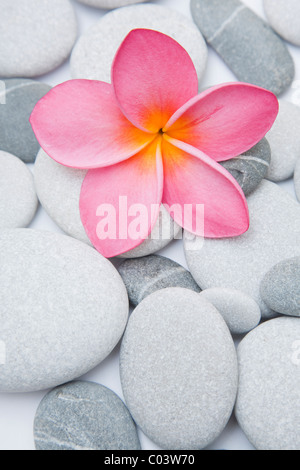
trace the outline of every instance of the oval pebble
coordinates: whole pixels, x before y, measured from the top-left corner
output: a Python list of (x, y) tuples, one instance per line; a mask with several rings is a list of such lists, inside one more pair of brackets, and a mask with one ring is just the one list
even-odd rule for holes
[[(52, 159), (41, 149), (38, 155), (35, 166), (35, 183), (38, 196), (41, 203), (48, 214), (61, 229), (69, 235), (87, 244), (92, 245), (81, 222), (79, 206), (79, 202), (82, 183), (86, 174), (86, 170), (80, 170), (69, 168), (59, 164)], [(181, 231), (180, 226), (175, 223), (162, 205), (159, 219), (151, 234), (150, 238), (146, 240), (139, 246), (121, 256), (123, 258), (132, 258), (146, 256), (160, 250), (170, 243), (174, 237), (178, 237)]]
[(9, 79), (1, 81), (3, 88), (0, 89), (0, 150), (8, 152), (22, 159), (25, 163), (30, 163), (34, 162), (40, 147), (29, 122), (29, 119), (35, 105), (44, 95), (50, 91), (51, 87), (43, 83), (25, 79)]
[(204, 448), (217, 438), (228, 422), (235, 402), (237, 387), (237, 364), (235, 348), (229, 331), (222, 317), (212, 305), (190, 290), (178, 288), (168, 288), (154, 293), (143, 300), (132, 314), (125, 333), (121, 348), (120, 368), (121, 380), (125, 400), (134, 420), (146, 435), (162, 448), (172, 450), (195, 450)]
[(277, 263), (291, 257), (300, 256), (300, 205), (293, 198), (277, 185), (268, 181), (264, 180), (256, 190), (248, 198), (248, 203), (250, 214), (250, 227), (248, 232), (238, 237), (219, 239), (205, 239), (192, 237), (186, 232), (185, 237), (185, 252), (187, 261), (191, 274), (202, 289), (217, 287), (233, 288), (244, 292), (254, 299), (260, 306), (263, 318), (269, 318), (276, 315), (263, 301), (260, 295), (260, 283), (267, 272)]
[(234, 289), (224, 288), (210, 288), (212, 289), (207, 289), (201, 292), (201, 297), (212, 303), (224, 319), (232, 334), (239, 335), (247, 333), (258, 326), (261, 320), (261, 312), (259, 306), (251, 297), (240, 291)]
[(270, 180), (276, 182), (285, 180), (289, 178), (293, 175), (297, 161), (300, 157), (300, 135), (299, 131), (300, 125), (300, 107), (289, 102), (279, 100), (279, 114), (272, 128), (267, 134), (267, 138), (271, 148), (271, 162), (267, 177)]
[(173, 260), (156, 255), (128, 260), (124, 261), (119, 268), (119, 272), (127, 289), (129, 299), (135, 307), (146, 297), (158, 290), (170, 287), (179, 287), (189, 289), (199, 293), (201, 289), (196, 283), (189, 272)]
[(0, 22), (0, 77), (33, 77), (48, 73), (63, 63), (68, 57), (76, 40), (77, 34), (77, 22), (74, 9), (69, 0), (0, 0), (1, 17)]
[(128, 316), (128, 299), (125, 287), (118, 273), (111, 263), (93, 249), (78, 241), (63, 235), (26, 229), (0, 231), (0, 255), (1, 315), (0, 342), (5, 345), (6, 357), (5, 363), (0, 365), (0, 392), (30, 392), (53, 387), (74, 379), (91, 370), (109, 355), (120, 339), (125, 328)]
[(137, 3), (141, 3), (146, 1), (148, 0), (76, 0), (86, 5), (98, 8), (108, 9), (112, 9), (121, 7)]
[(38, 206), (38, 201), (34, 185), (33, 175), (24, 163), (18, 158), (8, 153), (0, 151), (0, 230), (14, 228), (20, 228), (28, 226), (34, 217)]
[(176, 11), (158, 5), (150, 4), (143, 5), (135, 5), (115, 10), (107, 14), (86, 33), (80, 37), (73, 51), (71, 58), (71, 72), (73, 78), (78, 78), (100, 80), (106, 82), (111, 82), (111, 68), (114, 57), (120, 45), (127, 35), (133, 29), (140, 28), (153, 29), (170, 36), (178, 42), (186, 49), (194, 63), (198, 74), (199, 80), (203, 75), (206, 67), (207, 57), (207, 47), (201, 34), (191, 20)]
[(262, 282), (260, 291), (262, 297), (266, 304), (276, 312), (287, 315), (300, 317), (300, 257), (295, 257), (290, 259), (282, 261), (282, 262), (276, 265), (267, 273)]
[(293, 60), (285, 44), (264, 21), (243, 3), (238, 0), (191, 0), (191, 9), (194, 20), (207, 41), (217, 52), (240, 81), (250, 83), (270, 90), (278, 95), (285, 91), (292, 83), (295, 73), (295, 68)]
[(53, 390), (46, 395), (40, 404), (36, 413), (34, 424), (34, 434), (36, 450), (41, 451), (65, 451), (69, 450), (84, 451), (111, 450), (140, 450), (140, 444), (135, 425), (126, 407), (118, 396), (106, 387), (95, 383), (79, 381), (64, 385)]
[(286, 40), (300, 47), (300, 5), (299, 0), (264, 0), (264, 9), (268, 20), (274, 30), (282, 37)]
[(300, 379), (299, 369), (300, 365), (300, 319), (282, 317), (265, 323), (250, 333), (241, 343), (238, 349), (239, 369), (239, 388), (236, 409), (236, 416), (241, 427), (252, 444), (259, 450), (300, 450), (300, 435), (299, 431), (300, 415), (299, 401)]

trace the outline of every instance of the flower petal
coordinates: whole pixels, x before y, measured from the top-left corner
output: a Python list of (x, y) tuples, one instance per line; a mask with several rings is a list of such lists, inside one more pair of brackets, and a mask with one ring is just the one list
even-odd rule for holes
[(140, 129), (152, 132), (158, 132), (167, 122), (176, 110), (198, 93), (198, 80), (196, 71), (192, 61), (185, 49), (170, 37), (156, 31), (144, 29), (138, 29), (132, 31), (125, 39), (116, 55), (112, 70), (112, 82), (114, 86), (116, 97), (125, 116)]
[[(175, 221), (191, 233), (209, 238), (218, 238), (238, 236), (247, 231), (249, 227), (249, 214), (246, 199), (241, 189), (234, 178), (221, 166), (200, 151), (188, 145), (168, 137), (164, 140), (162, 150), (165, 175), (163, 201)], [(178, 204), (183, 210), (184, 217), (181, 217), (181, 212), (176, 209), (174, 214), (169, 207)], [(200, 221), (202, 215), (200, 206), (204, 205), (204, 219)]]
[(278, 113), (278, 100), (273, 93), (255, 86), (242, 83), (233, 83), (211, 88), (190, 101), (174, 114), (164, 129), (169, 136), (187, 143), (197, 148), (217, 161), (223, 161), (239, 155), (253, 147), (263, 138), (273, 125)]
[(54, 88), (43, 98), (37, 104), (33, 111), (30, 120), (37, 139), (44, 150), (51, 158), (65, 166), (83, 169), (97, 168), (110, 165), (121, 161), (133, 156), (152, 141), (155, 137), (136, 128), (125, 118), (118, 106), (112, 86), (103, 82), (84, 80), (71, 80)]
[(161, 139), (159, 138), (137, 155), (125, 161), (109, 167), (89, 171), (83, 183), (80, 198), (80, 210), (82, 222), (89, 237), (95, 248), (107, 258), (116, 256), (126, 252), (141, 244), (149, 235), (156, 222), (161, 205), (163, 186), (163, 170), (161, 152)]

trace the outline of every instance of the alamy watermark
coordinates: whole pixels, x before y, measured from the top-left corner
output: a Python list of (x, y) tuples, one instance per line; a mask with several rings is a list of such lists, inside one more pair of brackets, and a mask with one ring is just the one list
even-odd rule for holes
[(4, 341), (0, 340), (0, 366), (6, 364), (6, 345)]
[(2, 104), (6, 104), (6, 87), (5, 82), (0, 80), (0, 105)]
[(292, 344), (292, 351), (293, 349), (292, 358), (292, 363), (295, 365), (300, 366), (300, 340), (296, 341)]

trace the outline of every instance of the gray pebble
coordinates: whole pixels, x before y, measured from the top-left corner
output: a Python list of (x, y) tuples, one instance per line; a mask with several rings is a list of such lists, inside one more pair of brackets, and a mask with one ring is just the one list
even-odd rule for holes
[(299, 201), (300, 201), (300, 158), (299, 158), (295, 168), (294, 177), (294, 182), (296, 194)]
[(286, 40), (300, 47), (300, 5), (299, 0), (264, 0), (264, 9), (268, 20), (274, 30), (282, 37)]
[(225, 427), (230, 417), (235, 401), (237, 389), (237, 362), (235, 348), (229, 331), (222, 317), (213, 306), (193, 291), (180, 288), (169, 288), (155, 292), (142, 301), (134, 311), (129, 321), (121, 347), (120, 370), (122, 386), (126, 403), (136, 423), (149, 438), (162, 448), (172, 450), (195, 450), (204, 448), (217, 438)]
[(32, 174), (25, 164), (16, 157), (8, 153), (0, 151), (0, 230), (6, 229), (27, 227), (34, 217), (38, 206), (38, 200), (37, 198)]
[(270, 146), (266, 138), (264, 138), (256, 145), (252, 149), (237, 157), (221, 163), (221, 164), (237, 181), (243, 190), (246, 196), (253, 192), (265, 177), (267, 175), (271, 159), (271, 151)]
[(299, 400), (300, 380), (300, 320), (295, 318), (278, 318), (265, 323), (250, 333), (241, 343), (238, 349), (239, 369), (239, 389), (236, 407), (236, 416), (244, 432), (256, 449), (277, 451), (282, 450), (300, 450), (300, 434), (299, 430), (300, 416)]
[(0, 367), (0, 392), (31, 392), (56, 386), (79, 377), (95, 367), (107, 357), (119, 341), (124, 331), (128, 316), (128, 299), (125, 287), (118, 273), (111, 263), (93, 249), (78, 241), (63, 235), (26, 229), (0, 231), (0, 279), (1, 291), (0, 295), (1, 315), (0, 338), (1, 344), (5, 346), (6, 360)]
[(137, 306), (144, 298), (158, 290), (170, 287), (180, 287), (190, 289), (199, 293), (201, 290), (194, 280), (189, 272), (173, 260), (157, 255), (145, 257), (137, 259), (126, 260), (119, 268), (119, 272), (127, 289), (129, 299), (134, 306)]
[(113, 450), (140, 450), (140, 444), (135, 425), (126, 407), (118, 396), (106, 387), (95, 383), (79, 381), (64, 385), (49, 392), (42, 401), (39, 406), (35, 417), (34, 428), (35, 446), (38, 451), (62, 451), (71, 450), (80, 451)]
[(71, 72), (73, 78), (78, 78), (100, 80), (106, 82), (111, 82), (111, 68), (114, 57), (120, 45), (127, 35), (133, 29), (140, 28), (153, 29), (170, 36), (182, 45), (187, 51), (193, 61), (200, 79), (203, 75), (206, 68), (207, 56), (207, 46), (201, 34), (193, 22), (178, 12), (155, 4), (147, 4), (143, 5), (135, 5), (115, 10), (107, 14), (86, 33), (80, 37), (73, 51), (71, 58)]
[(285, 44), (262, 19), (238, 0), (191, 0), (191, 9), (193, 17), (200, 30), (208, 42), (222, 58), (240, 81), (250, 83), (270, 90), (278, 95), (287, 89), (293, 81), (295, 73), (295, 68), (293, 60)]
[(93, 7), (107, 9), (112, 9), (134, 4), (137, 3), (141, 3), (146, 1), (148, 0), (76, 0), (79, 1), (79, 2)]
[(24, 162), (29, 163), (34, 162), (40, 147), (36, 139), (29, 121), (30, 116), (36, 104), (52, 87), (40, 82), (23, 79), (8, 79), (1, 81), (2, 87), (0, 90), (0, 150), (6, 151), (21, 158)]
[(237, 289), (243, 291), (255, 300), (261, 308), (262, 318), (268, 318), (276, 314), (264, 303), (260, 295), (260, 283), (267, 272), (277, 263), (291, 257), (300, 256), (300, 205), (288, 194), (275, 184), (264, 180), (256, 190), (248, 198), (248, 203), (250, 214), (250, 227), (248, 232), (238, 237), (218, 239), (205, 239), (192, 237), (186, 232), (185, 237), (185, 250), (187, 262), (192, 275), (203, 290), (214, 287), (224, 287)]
[(276, 312), (283, 314), (300, 317), (300, 256), (283, 261), (276, 265), (267, 273), (262, 282), (261, 287), (261, 295), (266, 304)]
[(77, 23), (74, 9), (69, 0), (0, 0), (1, 15), (0, 20), (0, 77), (33, 77), (48, 73), (58, 67), (68, 58), (77, 37)]
[(234, 289), (224, 288), (210, 288), (212, 289), (207, 289), (201, 292), (201, 297), (212, 303), (222, 316), (226, 323), (232, 334), (239, 335), (247, 333), (258, 326), (261, 320), (261, 312), (259, 306), (251, 297), (240, 291)]

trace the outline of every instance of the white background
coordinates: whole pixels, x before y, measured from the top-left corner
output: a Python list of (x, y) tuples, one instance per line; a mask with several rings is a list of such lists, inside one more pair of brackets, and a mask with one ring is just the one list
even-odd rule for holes
[[(0, 450), (29, 450), (34, 449), (33, 433), (32, 431), (35, 412), (45, 392), (15, 395), (4, 394), (0, 396)], [(98, 367), (84, 377), (84, 379), (97, 382), (106, 386), (115, 391), (123, 399), (119, 377), (118, 356), (119, 349), (117, 347), (114, 352)], [(227, 428), (213, 445), (208, 449), (243, 450), (254, 450), (238, 426), (234, 418), (232, 418)], [(203, 87), (236, 80), (234, 76), (213, 50), (209, 48), (209, 53), (207, 70), (202, 83)], [(79, 34), (84, 33), (106, 13), (104, 12), (78, 3), (74, 0), (71, 0), (76, 9), (79, 25)], [(300, 58), (300, 48), (288, 45), (296, 64), (296, 75), (294, 85), (281, 98), (288, 100), (300, 105), (300, 80)], [(66, 63), (57, 70), (50, 74), (39, 79), (53, 86), (70, 79), (69, 63)], [(36, 217), (30, 227), (45, 230), (61, 232), (40, 206)], [(152, 2), (177, 10), (191, 19), (189, 7), (190, 0), (155, 0)], [(182, 241), (176, 241), (160, 253), (186, 266), (182, 245)], [(262, 0), (244, 0), (244, 2), (258, 14), (264, 18)], [(139, 431), (143, 449), (155, 450), (159, 448)], [(294, 195), (293, 181), (281, 183), (283, 188)]]

